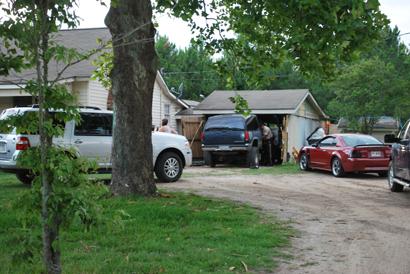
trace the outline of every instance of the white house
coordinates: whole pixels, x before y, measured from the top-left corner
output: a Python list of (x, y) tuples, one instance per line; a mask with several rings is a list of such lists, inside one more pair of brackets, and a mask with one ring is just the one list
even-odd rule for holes
[[(58, 77), (59, 83), (65, 83), (69, 91), (74, 91), (78, 92), (78, 99), (79, 103), (85, 106), (94, 106), (106, 111), (109, 98), (109, 91), (102, 86), (97, 80), (91, 80), (92, 73), (98, 68), (91, 63), (98, 57), (93, 55), (89, 60), (85, 60), (74, 65), (63, 71), (65, 65), (60, 63), (51, 62), (49, 66), (49, 79), (53, 80)], [(152, 115), (152, 124), (161, 125), (162, 118), (168, 118), (170, 126), (177, 131), (179, 122), (178, 122), (175, 114), (182, 110), (190, 107), (181, 100), (177, 99), (170, 91), (160, 73), (158, 71), (154, 87)], [(17, 105), (30, 105), (36, 103), (36, 98), (24, 92), (19, 86), (24, 87), (26, 82), (32, 79), (36, 75), (35, 68), (29, 70), (25, 70), (20, 73), (13, 72), (7, 77), (0, 77), (0, 114), (4, 109), (13, 107)], [(111, 35), (108, 28), (94, 28), (90, 29), (59, 30), (59, 35), (53, 40), (69, 48), (76, 48), (84, 53), (98, 47), (97, 39), (107, 41), (111, 39)]]

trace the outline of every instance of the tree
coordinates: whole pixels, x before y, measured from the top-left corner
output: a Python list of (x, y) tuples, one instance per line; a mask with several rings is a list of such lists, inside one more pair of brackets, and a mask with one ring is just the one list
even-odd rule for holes
[[(87, 230), (102, 218), (102, 208), (96, 204), (96, 199), (109, 191), (99, 184), (93, 184), (83, 175), (91, 168), (97, 168), (97, 162), (91, 163), (85, 158), (79, 158), (74, 149), (53, 144), (53, 138), (63, 135), (65, 129), (59, 125), (71, 120), (80, 121), (78, 112), (76, 94), (68, 92), (66, 85), (58, 82), (65, 69), (89, 57), (98, 51), (82, 52), (59, 45), (55, 38), (58, 28), (64, 23), (73, 29), (78, 23), (78, 19), (73, 10), (76, 0), (9, 0), (0, 4), (6, 15), (2, 20), (0, 26), (0, 35), (3, 44), (0, 54), (0, 76), (18, 75), (24, 69), (34, 69), (35, 77), (21, 85), (20, 78), (10, 84), (20, 85), (21, 89), (38, 98), (39, 111), (9, 117), (5, 120), (0, 120), (0, 127), (7, 132), (16, 127), (17, 133), (24, 131), (29, 134), (37, 131), (40, 136), (40, 146), (31, 147), (21, 153), (16, 160), (20, 165), (29, 167), (36, 176), (31, 190), (20, 195), (15, 204), (19, 209), (25, 225), (34, 224), (41, 215), (43, 258), (48, 273), (62, 273), (60, 260), (61, 252), (58, 242), (61, 229), (68, 228), (71, 224), (84, 225)], [(49, 66), (51, 62), (64, 64), (55, 79), (49, 79)], [(19, 260), (26, 258), (30, 263), (35, 261), (35, 255), (30, 244), (29, 249), (15, 256)], [(52, 113), (51, 109), (60, 110)]]
[[(227, 79), (229, 86), (238, 68), (245, 73), (248, 83), (266, 83), (270, 81), (261, 73), (268, 67), (278, 68), (286, 59), (292, 61), (302, 74), (310, 76), (327, 77), (337, 74), (335, 66), (336, 61), (349, 62), (357, 60), (360, 51), (369, 51), (374, 43), (381, 38), (379, 31), (390, 22), (379, 10), (378, 0), (315, 0), (276, 1), (218, 0), (209, 2), (196, 0), (185, 1), (169, 0), (157, 0), (156, 9), (160, 12), (166, 12), (189, 22), (193, 31), (198, 30), (198, 36), (192, 41), (198, 44), (205, 40), (205, 51), (211, 55), (225, 51), (229, 53), (233, 61), (233, 66), (227, 66), (221, 60), (213, 63), (213, 69)], [(155, 32), (151, 22), (151, 3), (147, 0), (119, 0), (120, 5), (111, 7), (105, 22), (113, 35), (114, 57), (114, 68), (112, 73), (116, 126), (113, 168), (121, 170), (115, 173), (116, 194), (138, 194), (153, 195), (155, 188), (152, 179), (152, 155), (150, 138), (151, 130), (151, 104), (155, 71), (160, 68), (154, 49), (153, 41)], [(202, 15), (208, 23), (202, 27), (193, 20), (193, 15)], [(224, 36), (227, 31), (233, 31), (244, 38), (238, 40)], [(244, 103), (240, 98), (236, 98), (239, 104)], [(139, 153), (132, 153), (135, 149)]]
[(153, 89), (157, 71), (160, 67), (160, 62), (156, 54), (154, 45), (155, 29), (151, 22), (152, 14), (152, 8), (149, 0), (122, 0), (118, 6), (111, 6), (105, 21), (112, 35), (112, 41), (114, 53), (113, 68), (110, 74), (113, 88), (114, 122), (112, 159), (113, 172), (110, 189), (117, 195), (125, 195), (136, 194), (148, 196), (155, 194), (156, 190), (153, 175), (153, 170), (151, 134)]
[(329, 105), (328, 109), (331, 113), (331, 117), (345, 117), (350, 123), (349, 127), (355, 131), (367, 134), (372, 134), (374, 124), (376, 123), (381, 116), (391, 116), (398, 117), (402, 111), (403, 101), (403, 97), (408, 98), (405, 87), (406, 83), (397, 73), (393, 65), (379, 60), (363, 60), (344, 70), (343, 74), (334, 82), (329, 85), (337, 96)]

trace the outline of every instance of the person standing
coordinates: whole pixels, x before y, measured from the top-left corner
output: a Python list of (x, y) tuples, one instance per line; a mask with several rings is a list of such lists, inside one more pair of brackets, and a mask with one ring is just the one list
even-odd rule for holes
[(262, 159), (262, 164), (268, 166), (273, 166), (272, 157), (272, 150), (271, 145), (272, 147), (272, 141), (273, 135), (271, 130), (269, 127), (262, 124), (261, 126), (262, 134), (262, 140), (263, 144), (262, 148), (263, 152)]
[(169, 133), (178, 134), (175, 130), (171, 129), (171, 127), (167, 125), (168, 123), (168, 119), (164, 118), (162, 121), (162, 126), (158, 131), (158, 132), (162, 132)]

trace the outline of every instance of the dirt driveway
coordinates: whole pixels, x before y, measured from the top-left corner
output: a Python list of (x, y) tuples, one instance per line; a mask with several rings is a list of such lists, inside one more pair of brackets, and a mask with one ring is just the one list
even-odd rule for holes
[(258, 206), (275, 213), (282, 220), (296, 220), (292, 225), (301, 232), (301, 238), (292, 238), (292, 247), (285, 251), (297, 256), (291, 263), (283, 262), (278, 269), (272, 270), (277, 273), (410, 273), (410, 188), (401, 193), (391, 193), (387, 186), (387, 179), (374, 174), (353, 174), (343, 178), (336, 178), (328, 172), (315, 171), (291, 175), (243, 175), (238, 172), (230, 172), (223, 168), (190, 167), (183, 172), (193, 177), (180, 179), (178, 182), (169, 184), (158, 183), (157, 186), (162, 189), (194, 191), (198, 194), (211, 197), (227, 198), (237, 202)]

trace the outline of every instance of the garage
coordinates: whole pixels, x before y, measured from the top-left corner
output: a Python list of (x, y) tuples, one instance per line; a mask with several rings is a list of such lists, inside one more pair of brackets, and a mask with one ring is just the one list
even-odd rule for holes
[(248, 103), (249, 107), (258, 118), (273, 129), (278, 128), (282, 135), (282, 159), (285, 161), (294, 161), (293, 150), (297, 151), (302, 147), (307, 144), (306, 139), (314, 129), (318, 127), (320, 120), (324, 120), (328, 117), (324, 112), (312, 94), (309, 89), (293, 89), (291, 90), (256, 90), (234, 91), (217, 90), (213, 92), (193, 109), (193, 114), (203, 116), (205, 120), (214, 115), (235, 114), (235, 105), (228, 98), (238, 95), (242, 96)]

